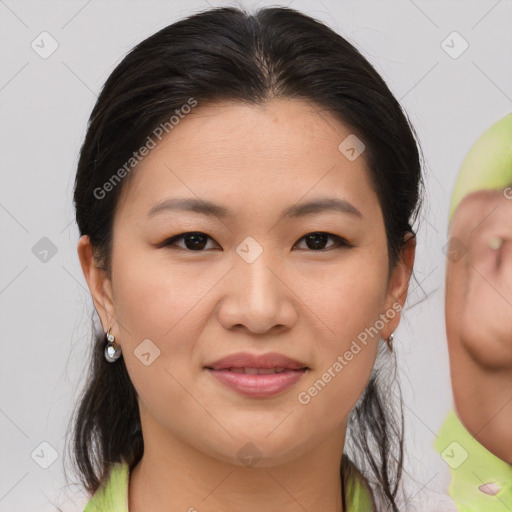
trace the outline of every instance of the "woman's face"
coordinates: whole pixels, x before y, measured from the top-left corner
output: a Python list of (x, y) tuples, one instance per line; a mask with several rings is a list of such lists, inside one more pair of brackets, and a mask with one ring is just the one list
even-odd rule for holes
[[(216, 458), (239, 465), (246, 463), (245, 455), (261, 458), (260, 465), (272, 465), (290, 460), (329, 440), (341, 450), (347, 416), (366, 386), (376, 357), (379, 335), (386, 338), (397, 327), (409, 277), (411, 260), (388, 275), (387, 244), (382, 212), (367, 171), (364, 151), (358, 158), (351, 130), (325, 111), (309, 103), (296, 100), (274, 100), (261, 107), (230, 103), (200, 105), (184, 119), (141, 161), (121, 195), (113, 226), (112, 281), (105, 279), (105, 294), (93, 294), (105, 330), (111, 324), (138, 397), (146, 447), (154, 435), (193, 447)], [(243, 352), (256, 356), (275, 352), (299, 362), (306, 370), (288, 370), (280, 375), (241, 375), (229, 370), (209, 370), (220, 358)], [(177, 199), (213, 203), (223, 209), (196, 211), (173, 209), (169, 202)], [(331, 208), (303, 205), (330, 200)], [(196, 236), (178, 238), (166, 245), (168, 239), (193, 231)], [(238, 382), (236, 389), (224, 383), (220, 377)]]

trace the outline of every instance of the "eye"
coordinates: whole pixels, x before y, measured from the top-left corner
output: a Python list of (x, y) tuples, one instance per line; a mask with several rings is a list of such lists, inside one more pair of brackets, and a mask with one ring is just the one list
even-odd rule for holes
[[(180, 247), (186, 250), (200, 252), (204, 249), (207, 244), (207, 239), (214, 240), (206, 234), (199, 232), (187, 232), (189, 233), (184, 233), (174, 236), (163, 241), (162, 243), (158, 244), (158, 247)], [(183, 239), (185, 247), (179, 246), (175, 243), (178, 241)]]
[(307, 248), (316, 252), (319, 252), (325, 249), (325, 245), (326, 241), (330, 238), (336, 242), (334, 244), (328, 247), (328, 249), (346, 247), (350, 247), (350, 245), (347, 241), (340, 237), (329, 233), (321, 232), (314, 232), (306, 235), (300, 239), (298, 243), (303, 240), (305, 241), (308, 247)]
[[(211, 237), (201, 232), (187, 232), (169, 238), (158, 244), (158, 248), (167, 247), (171, 248), (179, 247), (189, 251), (201, 252), (206, 248), (208, 239), (214, 241)], [(334, 240), (333, 245), (326, 247), (329, 249), (347, 247), (352, 247), (349, 243), (339, 236), (324, 232), (312, 232), (299, 239), (295, 246), (303, 240), (306, 242), (306, 250), (312, 250), (318, 252), (326, 250), (325, 245), (328, 239)], [(183, 240), (184, 246), (177, 245), (177, 242)]]

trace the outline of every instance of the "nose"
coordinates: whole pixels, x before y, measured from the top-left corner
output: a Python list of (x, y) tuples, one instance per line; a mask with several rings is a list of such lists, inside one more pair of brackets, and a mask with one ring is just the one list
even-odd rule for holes
[(225, 328), (231, 330), (245, 328), (252, 333), (259, 334), (266, 333), (271, 330), (290, 329), (297, 320), (297, 299), (294, 295), (290, 275), (286, 273), (284, 266), (266, 250), (262, 252), (253, 262), (237, 255), (234, 260), (234, 267), (225, 283), (223, 295), (218, 311), (218, 319)]

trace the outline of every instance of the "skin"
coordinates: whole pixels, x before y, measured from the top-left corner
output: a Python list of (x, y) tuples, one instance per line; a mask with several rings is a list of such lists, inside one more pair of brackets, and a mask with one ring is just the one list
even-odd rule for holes
[[(342, 511), (339, 467), (344, 445), (347, 416), (367, 385), (377, 354), (377, 335), (306, 406), (297, 401), (298, 393), (307, 389), (348, 349), (354, 339), (396, 303), (403, 305), (414, 259), (415, 241), (410, 238), (393, 273), (388, 273), (386, 236), (381, 208), (370, 181), (364, 155), (350, 162), (337, 147), (352, 131), (327, 112), (307, 102), (295, 100), (273, 100), (260, 107), (225, 102), (198, 106), (141, 162), (122, 193), (114, 221), (111, 280), (95, 263), (87, 235), (79, 239), (78, 252), (86, 280), (105, 331), (110, 326), (122, 349), (129, 375), (138, 393), (145, 455), (130, 474), (129, 499), (130, 512), (179, 510), (220, 511)], [(224, 386), (203, 369), (206, 364), (239, 350), (259, 354), (276, 351), (303, 362), (310, 368), (295, 386), (272, 398), (247, 398)], [(164, 199), (180, 196), (216, 201), (234, 211), (234, 216), (221, 219), (188, 212), (167, 211), (148, 218), (148, 210)], [(362, 213), (362, 217), (330, 210), (291, 220), (279, 217), (284, 208), (324, 196), (346, 199)], [(183, 238), (173, 247), (155, 247), (169, 237), (194, 230), (210, 236), (201, 252), (188, 249)], [(147, 337), (162, 351), (150, 366), (143, 365), (133, 351)], [(302, 237), (317, 230), (339, 236), (353, 246), (336, 248), (336, 240), (329, 238), (317, 250)], [(235, 250), (250, 235), (264, 250), (256, 260), (248, 264)], [(247, 467), (236, 455), (250, 441), (262, 456), (253, 467)], [(398, 313), (382, 327), (380, 335), (386, 338), (396, 329), (401, 318)]]
[[(506, 198), (502, 190), (481, 190), (467, 195), (455, 211), (449, 230), (452, 250), (458, 248), (462, 257), (448, 258), (446, 272), (445, 313), (452, 385), (456, 412), (468, 431), (487, 449), (506, 462), (512, 464), (512, 358), (512, 200)], [(488, 241), (496, 237), (502, 238), (504, 242), (500, 248), (492, 249)]]

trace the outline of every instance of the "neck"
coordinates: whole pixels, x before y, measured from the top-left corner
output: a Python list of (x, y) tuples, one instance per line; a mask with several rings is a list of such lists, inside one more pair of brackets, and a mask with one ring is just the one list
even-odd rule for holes
[(340, 467), (346, 427), (335, 431), (319, 446), (290, 460), (280, 463), (273, 459), (262, 458), (251, 467), (210, 456), (182, 441), (147, 418), (142, 420), (143, 433), (149, 431), (150, 435), (144, 435), (144, 454), (141, 460), (130, 473), (129, 492), (129, 512), (180, 510), (190, 512), (233, 512), (241, 510), (248, 512), (295, 512), (299, 511), (318, 512), (323, 511), (342, 512)]

